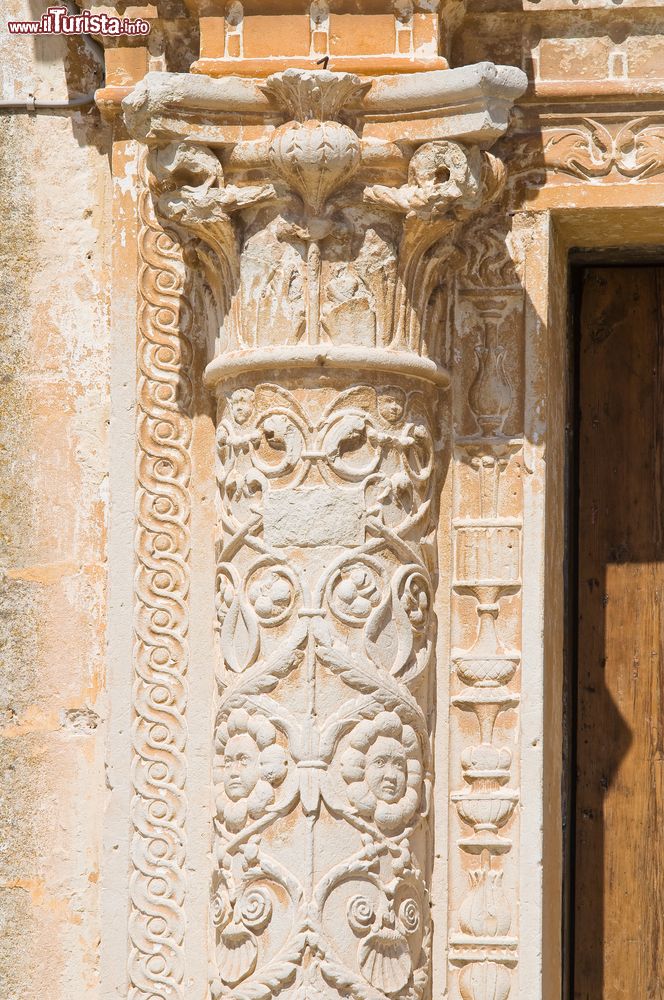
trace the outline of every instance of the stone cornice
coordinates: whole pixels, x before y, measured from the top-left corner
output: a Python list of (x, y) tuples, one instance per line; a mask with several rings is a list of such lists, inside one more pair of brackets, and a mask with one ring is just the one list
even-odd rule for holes
[[(525, 91), (526, 77), (520, 69), (483, 62), (458, 69), (370, 78), (364, 96), (347, 108), (363, 138), (415, 142), (449, 138), (488, 147), (505, 132), (512, 103)], [(123, 101), (124, 119), (130, 134), (143, 142), (156, 143), (185, 139), (212, 147), (271, 137), (287, 116), (269, 101), (259, 81), (230, 76), (220, 80), (192, 74), (149, 73)]]
[(632, 79), (572, 80), (539, 80), (530, 82), (528, 88), (519, 103), (525, 105), (544, 105), (539, 111), (545, 115), (553, 103), (558, 107), (570, 107), (575, 111), (586, 104), (610, 103), (612, 107), (617, 103), (628, 106), (656, 102), (660, 105), (664, 99), (664, 80), (660, 79)]

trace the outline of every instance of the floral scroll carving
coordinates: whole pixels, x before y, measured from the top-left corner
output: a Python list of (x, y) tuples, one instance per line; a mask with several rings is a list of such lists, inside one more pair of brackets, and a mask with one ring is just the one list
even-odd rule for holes
[(629, 179), (645, 179), (664, 172), (664, 122), (658, 116), (645, 116), (628, 121), (604, 122), (588, 118), (563, 129), (550, 131), (546, 137), (543, 151), (544, 163), (552, 170), (582, 179), (603, 178), (615, 173)]
[[(429, 920), (426, 883), (415, 852), (427, 833), (431, 778), (430, 733), (417, 694), (431, 661), (433, 637), (431, 555), (417, 539), (431, 529), (435, 495), (431, 472), (435, 454), (434, 411), (427, 393), (395, 386), (355, 385), (343, 390), (312, 387), (297, 392), (269, 382), (229, 390), (222, 400), (217, 439), (222, 537), (218, 567), (221, 648), (224, 659), (217, 716), (217, 859), (217, 909), (227, 915), (251, 883), (269, 893), (279, 927), (290, 927), (279, 946), (268, 947), (265, 936), (228, 915), (218, 922), (216, 995), (252, 996), (270, 983), (316, 991), (327, 985), (360, 998), (370, 995), (420, 997), (427, 981)], [(282, 844), (285, 825), (301, 846), (298, 865)], [(314, 526), (283, 521), (292, 507), (318, 519)], [(347, 945), (339, 949), (337, 924), (343, 918)], [(331, 822), (339, 848), (324, 841)], [(334, 506), (335, 519), (326, 519), (327, 504)], [(312, 530), (318, 546), (308, 547)], [(283, 685), (294, 693), (279, 697)]]
[(568, 184), (574, 181), (620, 183), (646, 182), (659, 179), (664, 171), (664, 157), (662, 150), (664, 131), (664, 118), (658, 110), (634, 116), (633, 111), (598, 111), (593, 117), (552, 113), (544, 116), (537, 129), (537, 138), (528, 117), (524, 123), (524, 131), (511, 139), (511, 177), (525, 180), (527, 184), (540, 184), (545, 177), (549, 185)]

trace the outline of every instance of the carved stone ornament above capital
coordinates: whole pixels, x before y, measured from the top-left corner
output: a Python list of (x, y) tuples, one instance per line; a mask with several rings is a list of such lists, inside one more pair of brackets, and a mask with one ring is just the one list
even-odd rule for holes
[(348, 115), (348, 107), (356, 105), (371, 87), (371, 82), (350, 73), (337, 73), (326, 70), (316, 71), (290, 69), (283, 72), (274, 74), (263, 85), (259, 84), (260, 89), (272, 103), (297, 122), (304, 122), (309, 120), (328, 121), (337, 121), (344, 111)]

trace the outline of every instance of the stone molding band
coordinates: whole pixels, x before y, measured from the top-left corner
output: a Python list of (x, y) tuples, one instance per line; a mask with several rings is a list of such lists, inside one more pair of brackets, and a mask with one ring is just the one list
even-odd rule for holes
[(268, 348), (227, 353), (213, 360), (205, 370), (205, 385), (209, 388), (215, 387), (225, 380), (254, 372), (272, 372), (279, 369), (305, 370), (322, 373), (326, 370), (364, 373), (373, 371), (393, 375), (400, 375), (421, 380), (440, 387), (448, 387), (450, 380), (449, 372), (433, 360), (406, 352), (400, 352), (377, 348), (362, 348), (316, 345)]

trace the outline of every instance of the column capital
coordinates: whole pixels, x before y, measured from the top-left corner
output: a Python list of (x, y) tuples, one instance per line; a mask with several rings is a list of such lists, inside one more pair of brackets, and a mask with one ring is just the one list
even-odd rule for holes
[[(437, 337), (435, 310), (430, 301), (460, 224), (498, 195), (504, 182), (504, 166), (485, 149), (504, 128), (505, 109), (526, 83), (521, 71), (481, 64), (466, 70), (432, 72), (380, 80), (324, 70), (288, 69), (261, 82), (230, 78), (220, 81), (176, 76), (168, 84), (164, 74), (150, 74), (124, 103), (126, 126), (151, 147), (149, 163), (158, 212), (171, 224), (196, 238), (207, 279), (216, 296), (219, 313), (217, 356), (206, 371), (209, 385), (253, 368), (370, 369), (407, 374), (443, 386), (448, 380)], [(371, 128), (382, 121), (383, 137)]]

